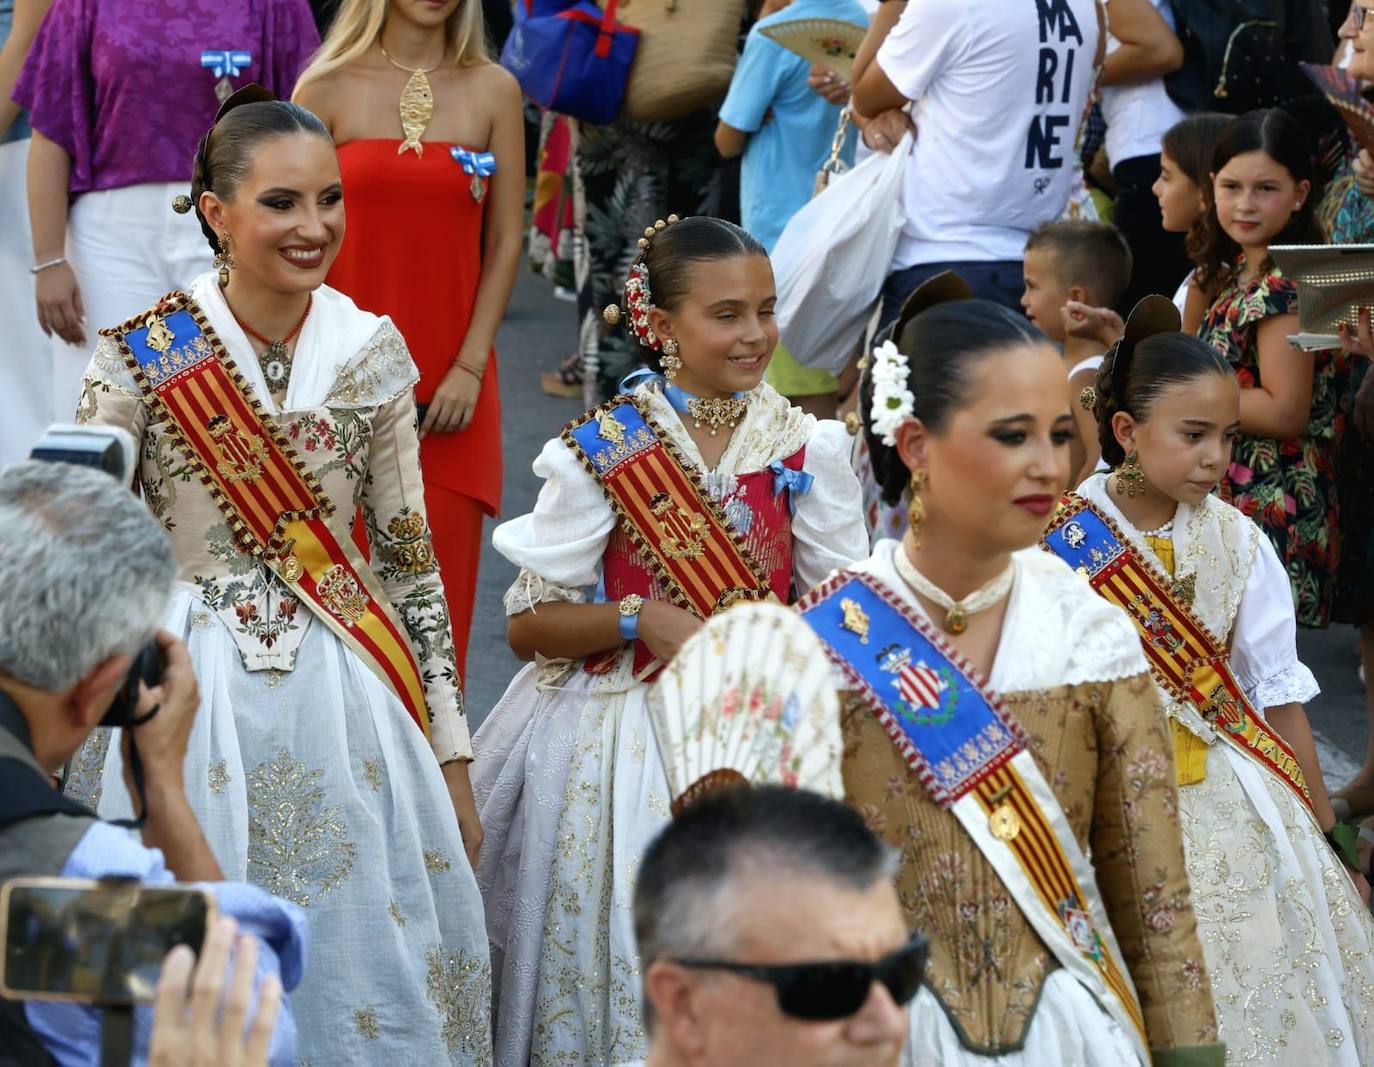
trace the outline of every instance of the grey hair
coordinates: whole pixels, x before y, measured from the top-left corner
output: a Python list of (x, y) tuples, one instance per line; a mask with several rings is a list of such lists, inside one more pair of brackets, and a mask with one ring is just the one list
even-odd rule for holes
[[(873, 833), (854, 809), (820, 794), (774, 786), (726, 789), (692, 804), (650, 844), (640, 869), (634, 897), (634, 919), (641, 974), (657, 959), (729, 958), (741, 924), (749, 920), (734, 905), (744, 881), (761, 876), (776, 884), (780, 877), (814, 878), (861, 892), (895, 876), (899, 856)], [(646, 1029), (652, 1030), (656, 1018), (646, 994), (642, 1002)]]
[(66, 464), (26, 461), (0, 472), (0, 672), (25, 685), (49, 692), (61, 692), (77, 682), (90, 669), (112, 656), (133, 654), (148, 640), (165, 614), (179, 570), (169, 538), (143, 505), (129, 490), (100, 470)]

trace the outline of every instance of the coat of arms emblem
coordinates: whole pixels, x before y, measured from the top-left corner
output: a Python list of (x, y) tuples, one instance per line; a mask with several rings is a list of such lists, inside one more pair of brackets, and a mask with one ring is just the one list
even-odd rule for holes
[(261, 437), (246, 433), (234, 427), (233, 423), (224, 414), (216, 414), (209, 419), (206, 428), (220, 455), (216, 470), (222, 478), (230, 482), (249, 481), (261, 477), (267, 454), (266, 446)]
[(340, 564), (334, 564), (323, 573), (316, 584), (316, 590), (322, 604), (347, 626), (352, 627), (362, 620), (368, 610), (368, 599), (359, 586), (355, 577)]

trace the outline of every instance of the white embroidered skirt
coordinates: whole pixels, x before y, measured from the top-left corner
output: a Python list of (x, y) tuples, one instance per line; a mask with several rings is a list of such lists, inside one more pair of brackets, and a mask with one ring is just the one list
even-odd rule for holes
[(633, 882), (646, 846), (669, 820), (668, 785), (646, 710), (647, 685), (630, 682), (624, 658), (609, 675), (589, 676), (578, 667), (552, 687), (540, 683), (540, 669), (533, 664), (521, 670), (474, 738), (473, 781), (486, 837), (478, 877), (485, 904), (496, 988), (496, 1063), (609, 1063), (640, 1058), (646, 1053), (632, 912)]
[(1181, 821), (1195, 913), (1229, 1065), (1284, 1065), (1330, 1067), (1374, 1063), (1374, 923), (1333, 852), (1291, 791), (1221, 739), (1209, 748), (1204, 781), (1180, 787)]
[[(428, 743), (390, 690), (323, 625), (311, 625), (291, 673), (246, 672), (229, 633), (189, 586), (182, 585), (174, 599), (165, 628), (187, 640), (203, 700), (188, 749), (186, 780), (188, 796), (227, 879), (249, 881), (305, 907), (311, 934), (305, 979), (291, 997), (299, 1029), (301, 1062), (323, 1067), (345, 1064), (490, 1064), (490, 970), (479, 895), (445, 783)], [(116, 739), (104, 760), (102, 796), (93, 764), (98, 754), (84, 750), (73, 790), (96, 800), (104, 817), (125, 817), (131, 812)]]

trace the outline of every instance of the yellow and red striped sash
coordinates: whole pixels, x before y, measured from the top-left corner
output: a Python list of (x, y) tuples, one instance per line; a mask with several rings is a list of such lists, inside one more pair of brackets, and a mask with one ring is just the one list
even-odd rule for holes
[(427, 737), (430, 723), (422, 677), (405, 631), (375, 577), (349, 537), (337, 537), (326, 519), (335, 510), (311, 472), (297, 459), (292, 445), (268, 417), (195, 302), (183, 292), (171, 292), (155, 309), (103, 333), (115, 339), (153, 414), (162, 422), (223, 513), (241, 549), (268, 565), (395, 693)]
[(562, 438), (600, 485), (613, 510), (672, 602), (703, 618), (739, 600), (760, 600), (771, 595), (770, 583), (696, 475), (633, 397), (619, 396), (585, 414), (564, 428)]
[(1104, 599), (1123, 608), (1135, 624), (1154, 679), (1176, 700), (1190, 704), (1218, 736), (1222, 737), (1279, 779), (1311, 810), (1312, 801), (1302, 771), (1290, 746), (1257, 714), (1230, 668), (1228, 653), (1192, 611), (1173, 596), (1170, 587), (1136, 551), (1112, 520), (1083, 498), (1069, 494), (1042, 541), (1042, 546), (1078, 570)]

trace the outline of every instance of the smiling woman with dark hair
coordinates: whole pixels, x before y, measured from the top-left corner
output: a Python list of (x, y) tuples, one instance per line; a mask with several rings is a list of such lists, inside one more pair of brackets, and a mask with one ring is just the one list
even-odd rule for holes
[[(183, 577), (163, 625), (188, 643), (203, 696), (187, 758), (186, 790), (228, 877), (252, 881), (308, 909), (313, 959), (296, 1000), (302, 1054), (317, 1063), (490, 1063), (488, 950), (473, 873), (481, 835), (466, 773), (472, 755), (442, 587), (430, 540), (419, 464), (414, 387), (419, 374), (396, 327), (323, 284), (345, 233), (343, 189), (333, 142), (315, 114), (250, 85), (230, 98), (195, 152), (192, 196), (179, 196), (176, 209), (195, 213), (220, 267), (103, 334), (85, 377), (81, 421), (126, 427), (140, 443), (138, 481), (147, 506), (170, 534)], [(126, 814), (130, 806), (118, 744), (86, 749), (77, 763), (87, 796), (103, 813)], [(351, 525), (361, 508), (372, 550), (370, 566), (353, 545)]]

